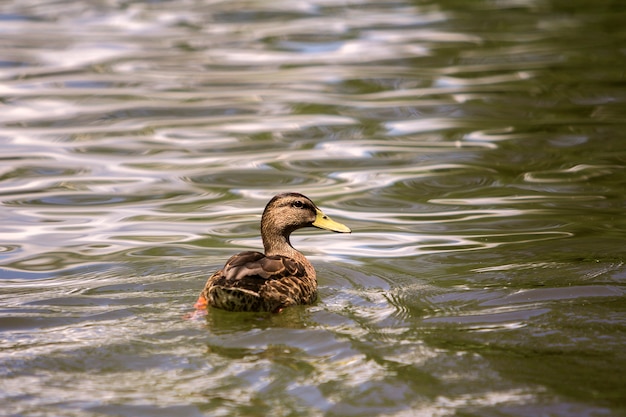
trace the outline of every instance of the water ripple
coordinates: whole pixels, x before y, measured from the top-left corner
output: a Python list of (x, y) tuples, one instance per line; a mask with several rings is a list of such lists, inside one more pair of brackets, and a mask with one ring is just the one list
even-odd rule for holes
[(299, 247), (310, 252), (319, 251), (322, 246), (322, 252), (335, 255), (364, 258), (411, 257), (422, 254), (494, 249), (504, 245), (529, 243), (560, 239), (571, 237), (572, 233), (554, 231), (550, 232), (527, 232), (500, 234), (486, 234), (457, 236), (429, 235), (414, 233), (381, 233), (363, 232), (356, 235), (339, 240), (332, 240), (319, 238), (307, 237), (298, 239)]
[(544, 183), (563, 183), (587, 181), (599, 177), (611, 175), (624, 169), (624, 166), (598, 165), (593, 165), (581, 164), (569, 168), (558, 170), (541, 171), (537, 172), (531, 172), (524, 174), (524, 180), (529, 182)]

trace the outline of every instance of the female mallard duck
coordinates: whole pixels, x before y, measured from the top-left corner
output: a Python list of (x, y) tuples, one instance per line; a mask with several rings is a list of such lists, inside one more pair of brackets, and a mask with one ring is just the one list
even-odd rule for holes
[(198, 310), (204, 310), (209, 306), (232, 311), (262, 311), (277, 312), (288, 306), (302, 304), (309, 304), (316, 300), (317, 291), (316, 273), (310, 262), (291, 245), (289, 238), (291, 233), (297, 229), (310, 226), (342, 233), (351, 233), (350, 229), (344, 225), (330, 219), (307, 197), (298, 193), (282, 193), (272, 198), (266, 206), (261, 219), (261, 232), (265, 254), (252, 251), (242, 252), (231, 257), (222, 268), (209, 277), (195, 306)]

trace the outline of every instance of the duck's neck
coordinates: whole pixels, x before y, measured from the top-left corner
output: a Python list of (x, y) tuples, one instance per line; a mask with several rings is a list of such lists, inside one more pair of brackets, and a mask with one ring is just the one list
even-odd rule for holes
[(261, 227), (261, 234), (262, 236), (265, 254), (269, 256), (274, 255), (281, 255), (283, 256), (294, 257), (294, 254), (300, 254), (296, 249), (291, 246), (289, 238), (291, 231), (273, 229), (262, 222)]

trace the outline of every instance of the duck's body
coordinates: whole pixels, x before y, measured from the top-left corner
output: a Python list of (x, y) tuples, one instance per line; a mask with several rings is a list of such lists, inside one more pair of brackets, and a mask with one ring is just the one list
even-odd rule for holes
[(264, 311), (277, 312), (288, 306), (302, 304), (309, 304), (315, 301), (317, 294), (317, 282), (314, 268), (304, 255), (291, 246), (289, 239), (290, 234), (297, 229), (310, 226), (343, 233), (349, 233), (350, 229), (343, 225), (328, 218), (310, 199), (299, 193), (283, 193), (272, 198), (264, 210), (261, 222), (261, 232), (265, 253), (255, 252), (242, 252), (230, 258), (222, 269), (214, 273), (208, 280), (196, 304), (196, 308), (205, 310), (207, 306), (233, 311)]

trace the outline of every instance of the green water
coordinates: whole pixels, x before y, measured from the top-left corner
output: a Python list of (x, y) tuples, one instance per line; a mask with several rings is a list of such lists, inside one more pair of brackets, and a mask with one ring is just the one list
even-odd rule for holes
[[(626, 416), (626, 269), (625, 260), (626, 226), (626, 6), (617, 1), (386, 1), (59, 1), (9, 0), (0, 4), (0, 322), (0, 399), (6, 416), (594, 416)], [(243, 314), (212, 310), (205, 320), (185, 320), (206, 278), (236, 251), (261, 249), (258, 226), (263, 207), (272, 195), (286, 190), (304, 193), (354, 233), (343, 236), (314, 230), (297, 232), (291, 240), (316, 266), (321, 297), (314, 306), (290, 308), (279, 314)]]

